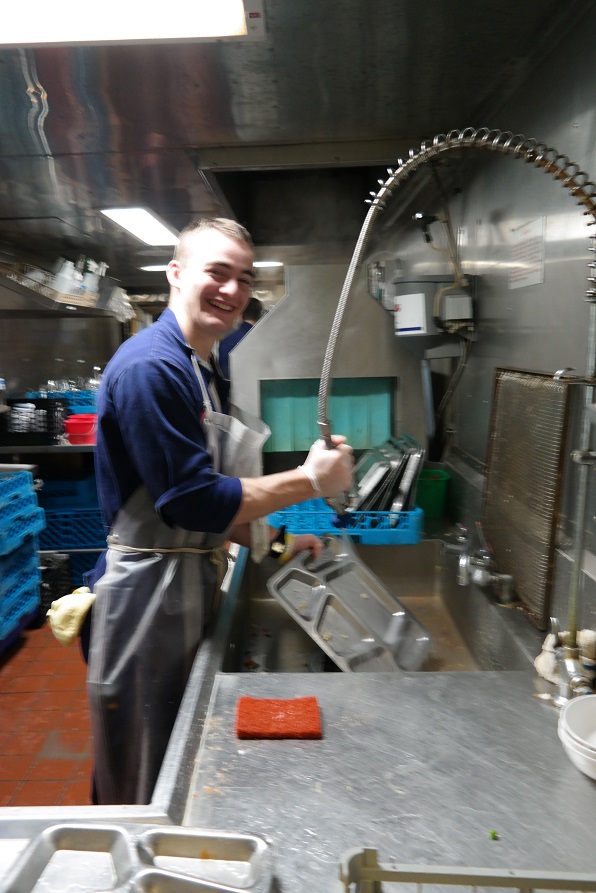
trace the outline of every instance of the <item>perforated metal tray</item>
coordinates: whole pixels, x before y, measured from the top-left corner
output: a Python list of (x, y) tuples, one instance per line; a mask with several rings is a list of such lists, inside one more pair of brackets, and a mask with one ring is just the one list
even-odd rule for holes
[(315, 560), (307, 553), (300, 553), (267, 581), (269, 591), (341, 670), (351, 672), (391, 672), (421, 669), (433, 646), (428, 632), (356, 555), (350, 544), (340, 537), (325, 536), (323, 553)]
[(246, 893), (266, 893), (271, 889), (273, 857), (270, 843), (258, 836), (178, 827), (156, 827), (86, 823), (49, 826), (32, 839), (0, 882), (0, 893), (56, 893), (74, 889), (79, 893), (182, 893)]

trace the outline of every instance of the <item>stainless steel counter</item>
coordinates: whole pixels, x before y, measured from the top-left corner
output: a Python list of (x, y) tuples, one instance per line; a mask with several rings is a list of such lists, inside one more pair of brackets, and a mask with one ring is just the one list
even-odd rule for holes
[[(221, 829), (241, 829), (270, 838), (276, 850), (275, 874), (284, 893), (331, 890), (337, 881), (339, 856), (350, 847), (370, 846), (378, 849), (380, 861), (455, 866), (596, 872), (594, 829), (596, 825), (596, 783), (581, 774), (568, 760), (557, 737), (557, 711), (537, 696), (532, 672), (508, 672), (410, 674), (217, 675), (189, 794), (184, 824)], [(235, 706), (239, 695), (279, 698), (316, 695), (323, 717), (324, 735), (321, 741), (238, 740), (234, 733)]]
[[(225, 580), (217, 624), (198, 654), (150, 806), (98, 807), (15, 807), (0, 809), (0, 878), (28, 843), (47, 828), (66, 823), (69, 827), (99, 823), (134, 830), (134, 826), (182, 826), (261, 836), (274, 844), (274, 892), (335, 891), (341, 854), (353, 847), (371, 846), (378, 850), (381, 862), (596, 873), (593, 839), (596, 822), (596, 784), (579, 772), (568, 760), (557, 737), (558, 712), (536, 695), (547, 687), (535, 674), (529, 657), (521, 664), (528, 669), (410, 673), (223, 673), (224, 657), (234, 646), (233, 626), (243, 620), (236, 609), (242, 600), (239, 588), (248, 555), (241, 549)], [(239, 695), (279, 698), (316, 695), (323, 715), (322, 741), (240, 741), (234, 734), (235, 706)], [(507, 610), (498, 617), (522, 620)]]

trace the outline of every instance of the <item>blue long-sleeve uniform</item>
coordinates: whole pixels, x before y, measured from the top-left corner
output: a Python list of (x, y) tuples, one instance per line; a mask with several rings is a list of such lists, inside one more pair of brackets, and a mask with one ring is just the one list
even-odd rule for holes
[[(192, 350), (186, 343), (173, 312), (167, 308), (155, 323), (129, 339), (120, 347), (105, 368), (98, 397), (98, 430), (96, 456), (96, 471), (99, 499), (104, 521), (109, 529), (119, 509), (142, 482), (147, 486), (156, 508), (166, 523), (187, 529), (220, 533), (228, 527), (239, 508), (242, 496), (240, 479), (227, 477), (214, 471), (201, 422), (203, 403), (200, 387), (191, 362)], [(215, 382), (224, 412), (227, 408), (228, 385), (217, 377)], [(212, 376), (210, 369), (202, 364), (201, 369), (208, 385)]]

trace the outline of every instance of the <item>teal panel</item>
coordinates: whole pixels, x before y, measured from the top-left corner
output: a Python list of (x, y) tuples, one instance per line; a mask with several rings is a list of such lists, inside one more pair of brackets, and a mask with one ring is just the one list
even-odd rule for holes
[[(393, 409), (396, 378), (371, 378), (337, 379), (333, 380), (328, 410), (333, 432), (345, 434), (354, 449), (368, 449), (382, 442), (393, 433)], [(272, 435), (263, 449), (267, 452), (300, 451), (307, 450), (320, 435), (317, 422), (319, 381), (315, 379), (290, 379), (261, 382), (261, 416), (271, 429)]]
[(313, 420), (316, 426), (316, 410), (313, 418), (313, 401), (312, 386), (311, 381), (307, 380), (300, 383), (304, 386), (293, 398), (293, 436), (294, 450), (299, 450), (304, 448), (299, 445), (306, 442), (310, 445), (317, 436), (316, 431), (313, 437)]
[(290, 451), (294, 449), (293, 440), (292, 395), (281, 393), (276, 394), (270, 394), (265, 398), (267, 410), (262, 413), (263, 419), (271, 429), (271, 436), (264, 446), (264, 451), (271, 452)]

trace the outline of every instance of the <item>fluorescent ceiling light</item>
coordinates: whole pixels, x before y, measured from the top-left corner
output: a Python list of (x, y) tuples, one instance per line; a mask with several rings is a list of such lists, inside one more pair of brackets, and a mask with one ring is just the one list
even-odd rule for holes
[[(253, 265), (254, 267), (267, 268), (279, 267), (283, 266), (283, 263), (278, 261), (255, 261)], [(156, 265), (150, 265), (141, 267), (140, 270), (151, 272), (162, 272), (167, 270), (168, 266), (167, 264), (158, 264)]]
[(143, 208), (114, 208), (110, 209), (102, 209), (102, 213), (123, 228), (145, 243), (154, 246), (176, 245), (179, 240), (177, 234), (167, 227), (153, 215)]
[(51, 44), (60, 45), (171, 42), (223, 39), (264, 39), (263, 0), (195, 0), (173, 15), (164, 15), (163, 3), (149, 0), (103, 0), (94, 15), (90, 10), (82, 10), (80, 0), (30, 0), (25, 4), (11, 8), (11, 14), (3, 19), (0, 46), (29, 46)]

